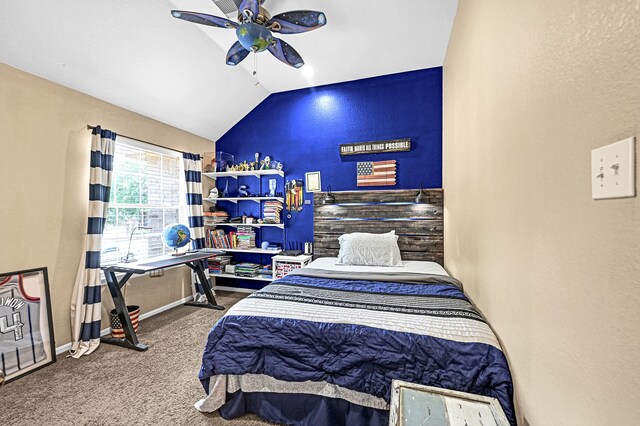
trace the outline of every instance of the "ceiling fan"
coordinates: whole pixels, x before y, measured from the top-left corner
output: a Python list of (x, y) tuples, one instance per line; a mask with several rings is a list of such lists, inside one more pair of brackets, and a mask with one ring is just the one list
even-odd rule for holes
[(326, 17), (323, 12), (304, 10), (285, 12), (272, 17), (267, 10), (261, 7), (265, 0), (242, 0), (238, 9), (238, 23), (225, 18), (196, 12), (174, 10), (170, 11), (173, 17), (191, 22), (220, 28), (235, 29), (238, 40), (231, 47), (227, 53), (226, 60), (227, 65), (235, 66), (245, 59), (250, 52), (258, 53), (267, 50), (278, 59), (286, 64), (296, 68), (302, 67), (304, 62), (296, 50), (284, 41), (275, 37), (271, 33), (292, 34), (307, 32), (321, 27), (326, 24)]

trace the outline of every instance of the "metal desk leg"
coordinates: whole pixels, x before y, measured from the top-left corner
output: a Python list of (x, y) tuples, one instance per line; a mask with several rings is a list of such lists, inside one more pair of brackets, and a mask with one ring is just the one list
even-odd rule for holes
[(125, 334), (125, 338), (123, 339), (102, 337), (101, 341), (108, 344), (112, 344), (139, 351), (146, 351), (149, 347), (139, 342), (128, 313), (127, 306), (121, 291), (121, 287), (125, 285), (128, 280), (133, 274), (128, 272), (119, 283), (114, 271), (105, 270), (104, 272), (108, 287)]
[(185, 305), (200, 307), (218, 310), (222, 310), (226, 309), (220, 305), (218, 305), (212, 290), (210, 282), (206, 275), (204, 271), (204, 260), (192, 262), (186, 263), (190, 268), (195, 271), (204, 290), (208, 302), (186, 302)]

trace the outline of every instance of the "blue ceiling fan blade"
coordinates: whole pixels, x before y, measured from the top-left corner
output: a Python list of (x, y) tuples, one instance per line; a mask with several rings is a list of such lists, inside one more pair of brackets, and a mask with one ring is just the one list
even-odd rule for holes
[(238, 8), (239, 12), (244, 16), (250, 21), (253, 22), (258, 15), (260, 6), (258, 0), (243, 0)]
[(321, 27), (326, 24), (326, 16), (323, 12), (303, 10), (286, 12), (276, 15), (267, 22), (267, 26), (271, 31), (283, 34), (293, 34), (307, 32)]
[(229, 50), (226, 57), (226, 64), (233, 66), (238, 65), (241, 61), (245, 59), (250, 52), (241, 45), (239, 41), (236, 41)]
[(235, 29), (238, 25), (238, 24), (225, 18), (223, 18), (211, 15), (195, 12), (172, 10), (171, 13), (173, 17), (195, 23), (215, 27), (222, 28)]
[(273, 43), (268, 47), (268, 51), (274, 55), (278, 59), (286, 64), (291, 66), (295, 68), (299, 68), (303, 66), (304, 62), (296, 50), (294, 49), (284, 41), (274, 37)]

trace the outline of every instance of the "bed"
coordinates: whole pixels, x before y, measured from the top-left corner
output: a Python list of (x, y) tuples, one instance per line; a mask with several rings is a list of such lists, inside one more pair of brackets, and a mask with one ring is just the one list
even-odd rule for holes
[[(251, 412), (267, 420), (282, 424), (309, 425), (388, 425), (392, 379), (473, 393), (497, 398), (511, 423), (515, 424), (512, 396), (512, 381), (507, 362), (496, 337), (482, 316), (464, 295), (461, 283), (449, 276), (441, 265), (442, 254), (432, 249), (442, 246), (433, 242), (443, 235), (433, 234), (434, 222), (442, 219), (431, 217), (418, 224), (404, 219), (418, 215), (415, 210), (401, 216), (396, 212), (388, 213), (377, 229), (392, 226), (400, 231), (398, 241), (404, 259), (416, 258), (425, 260), (403, 260), (398, 267), (356, 266), (336, 265), (336, 258), (331, 256), (334, 235), (363, 226), (359, 219), (348, 225), (352, 203), (357, 215), (362, 215), (361, 203), (352, 197), (340, 207), (341, 226), (323, 227), (318, 225), (325, 217), (321, 211), (315, 211), (314, 224), (316, 245), (320, 241), (325, 255), (254, 293), (232, 306), (213, 328), (208, 336), (199, 377), (207, 396), (194, 405), (202, 412), (218, 411), (223, 418), (230, 419)], [(367, 203), (389, 204), (390, 208), (400, 209), (405, 201), (398, 201), (398, 191), (366, 191)], [(424, 228), (430, 236), (427, 247), (415, 248), (415, 234)], [(440, 214), (439, 206), (429, 206), (428, 215)], [(385, 192), (375, 201), (370, 201), (371, 192)], [(368, 209), (370, 215), (380, 215), (381, 209)]]
[(222, 417), (229, 419), (251, 412), (276, 423), (311, 425), (387, 425), (391, 385), (393, 379), (463, 391), (498, 398), (510, 422), (515, 423), (512, 400), (512, 384), (507, 362), (493, 333), (480, 314), (465, 297), (457, 281), (447, 275), (440, 265), (430, 262), (406, 262), (404, 268), (336, 267), (334, 258), (321, 258), (271, 284), (234, 305), (209, 333), (199, 378), (209, 395), (195, 405), (201, 411), (219, 411)]

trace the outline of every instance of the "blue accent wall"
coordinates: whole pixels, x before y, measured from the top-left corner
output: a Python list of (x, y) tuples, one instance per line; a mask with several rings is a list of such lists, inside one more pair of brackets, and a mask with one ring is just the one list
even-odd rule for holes
[[(418, 188), (422, 181), (425, 188), (438, 188), (442, 186), (442, 67), (433, 68), (273, 94), (268, 97), (217, 141), (216, 150), (234, 154), (236, 162), (253, 161), (255, 151), (284, 163), (286, 179), (304, 179), (305, 172), (320, 171), (323, 191), (330, 185), (333, 191), (356, 190), (356, 162), (397, 159), (397, 186), (367, 187), (367, 189), (403, 189)], [(409, 152), (339, 156), (339, 144), (392, 139), (411, 138), (412, 148)], [(313, 205), (305, 205), (301, 213), (292, 213), (292, 218), (288, 219), (287, 240), (291, 242), (313, 241)], [(266, 239), (272, 238), (267, 234), (276, 230), (262, 230)], [(224, 180), (220, 180), (218, 187), (224, 187)], [(268, 183), (263, 179), (263, 192)], [(305, 199), (314, 199), (309, 192)], [(245, 184), (253, 185), (248, 179)]]

